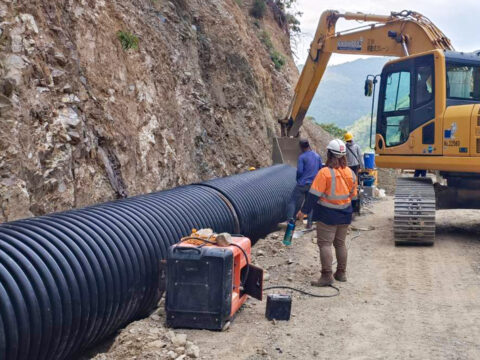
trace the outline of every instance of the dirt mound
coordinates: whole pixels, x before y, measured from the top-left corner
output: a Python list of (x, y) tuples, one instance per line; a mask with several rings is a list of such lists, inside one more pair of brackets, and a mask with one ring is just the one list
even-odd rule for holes
[(165, 328), (164, 323), (164, 304), (161, 304), (156, 312), (149, 317), (140, 321), (133, 322), (125, 328), (113, 339), (109, 342), (104, 343), (79, 359), (82, 360), (89, 359), (98, 360), (157, 359), (195, 359), (200, 357), (200, 351), (199, 347), (189, 340), (186, 334)]
[(321, 155), (323, 160), (326, 161), (326, 148), (328, 144), (333, 138), (333, 136), (327, 132), (314, 122), (308, 119), (305, 119), (301, 132), (303, 136), (307, 137), (312, 145), (313, 149)]

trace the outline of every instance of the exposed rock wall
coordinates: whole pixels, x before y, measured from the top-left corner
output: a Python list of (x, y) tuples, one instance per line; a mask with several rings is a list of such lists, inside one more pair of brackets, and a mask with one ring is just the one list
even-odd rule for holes
[[(242, 171), (251, 166), (259, 167), (270, 164), (271, 137), (278, 131), (277, 119), (286, 113), (298, 73), (291, 57), (288, 35), (276, 22), (270, 8), (264, 19), (257, 21), (249, 15), (250, 1), (222, 0), (95, 0), (2, 0), (0, 7), (0, 222), (77, 207), (112, 199), (144, 193)], [(263, 31), (268, 31), (275, 48), (286, 57), (286, 65), (277, 71), (260, 36)], [(138, 49), (124, 50), (117, 36), (119, 30), (138, 36)]]

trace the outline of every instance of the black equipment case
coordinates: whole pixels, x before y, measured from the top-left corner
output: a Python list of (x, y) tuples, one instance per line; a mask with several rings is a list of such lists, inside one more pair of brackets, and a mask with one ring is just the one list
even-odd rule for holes
[(220, 331), (231, 317), (232, 299), (232, 284), (233, 254), (231, 250), (226, 248), (207, 246), (203, 247), (173, 246), (169, 250), (167, 264), (167, 288), (166, 303), (167, 325), (171, 327), (211, 329)]

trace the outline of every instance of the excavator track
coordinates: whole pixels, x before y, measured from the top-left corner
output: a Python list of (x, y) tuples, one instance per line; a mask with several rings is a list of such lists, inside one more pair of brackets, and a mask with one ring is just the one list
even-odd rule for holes
[(435, 221), (436, 201), (434, 188), (431, 179), (427, 178), (415, 178), (399, 177), (397, 181), (394, 204), (394, 237), (395, 245), (400, 245), (404, 244), (409, 245), (433, 245), (435, 238)]

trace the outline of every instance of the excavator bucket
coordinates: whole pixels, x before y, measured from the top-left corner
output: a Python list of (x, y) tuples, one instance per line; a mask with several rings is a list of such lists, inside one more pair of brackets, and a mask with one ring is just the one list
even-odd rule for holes
[(297, 161), (300, 154), (299, 140), (298, 138), (284, 137), (274, 137), (273, 140), (273, 145), (272, 158), (274, 164), (287, 164), (297, 168)]

